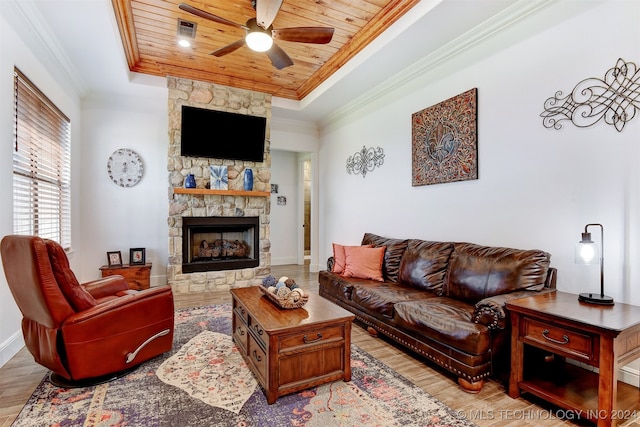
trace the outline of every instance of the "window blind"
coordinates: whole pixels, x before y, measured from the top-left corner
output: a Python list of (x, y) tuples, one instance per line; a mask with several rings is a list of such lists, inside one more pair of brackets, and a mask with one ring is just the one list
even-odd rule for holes
[(14, 69), (14, 91), (15, 97), (14, 120), (13, 185), (13, 203), (14, 233), (22, 235), (34, 235), (57, 241), (66, 249), (71, 248), (70, 165), (70, 120), (27, 78), (18, 69)]

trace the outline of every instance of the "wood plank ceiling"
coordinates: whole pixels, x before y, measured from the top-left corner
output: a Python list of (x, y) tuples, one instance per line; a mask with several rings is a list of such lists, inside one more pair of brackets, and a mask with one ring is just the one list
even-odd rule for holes
[[(112, 0), (125, 54), (131, 71), (158, 76), (172, 76), (210, 82), (223, 85), (269, 93), (274, 96), (296, 100), (301, 100), (413, 7), (420, 0), (285, 0), (273, 23), (275, 29), (307, 26), (336, 28), (330, 44), (311, 44), (277, 41), (278, 45), (291, 57), (295, 65), (279, 70), (273, 66), (265, 53), (254, 52), (245, 46), (223, 57), (215, 57), (209, 53), (245, 37), (243, 30), (197, 17), (177, 7), (182, 2), (236, 23), (243, 24), (256, 15), (250, 0)], [(189, 49), (178, 46), (178, 18), (197, 23), (196, 34)]]

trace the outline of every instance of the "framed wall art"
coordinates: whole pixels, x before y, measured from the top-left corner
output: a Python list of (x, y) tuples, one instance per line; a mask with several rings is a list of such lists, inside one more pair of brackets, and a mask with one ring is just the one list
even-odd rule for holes
[(228, 190), (228, 167), (226, 166), (210, 165), (210, 189), (217, 190)]
[(132, 265), (144, 265), (146, 261), (145, 258), (146, 258), (145, 253), (145, 248), (130, 248), (129, 264)]
[(122, 260), (121, 251), (109, 251), (111, 252), (107, 252), (108, 264), (110, 266), (121, 266), (122, 264)]
[(477, 87), (415, 113), (412, 116), (412, 186), (418, 186), (478, 179), (477, 128)]

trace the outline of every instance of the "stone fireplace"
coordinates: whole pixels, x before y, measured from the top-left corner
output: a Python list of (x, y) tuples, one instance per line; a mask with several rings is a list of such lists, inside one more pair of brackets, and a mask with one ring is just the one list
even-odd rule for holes
[[(185, 79), (168, 77), (169, 99), (169, 143), (167, 168), (169, 173), (169, 256), (167, 272), (168, 283), (176, 293), (195, 293), (256, 285), (270, 273), (271, 260), (269, 235), (270, 211), (270, 140), (271, 95)], [(180, 156), (181, 109), (183, 105), (265, 117), (267, 121), (264, 162), (185, 157)], [(209, 191), (209, 169), (210, 165), (225, 165), (228, 170), (228, 191)], [(243, 173), (246, 167), (253, 170), (254, 182), (253, 191), (243, 191)], [(184, 189), (184, 180), (188, 174), (193, 174), (196, 181), (196, 189)]]

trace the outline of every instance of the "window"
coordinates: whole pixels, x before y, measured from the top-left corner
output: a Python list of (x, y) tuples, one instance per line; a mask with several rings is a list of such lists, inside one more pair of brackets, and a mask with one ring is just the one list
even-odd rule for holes
[(22, 235), (34, 235), (57, 241), (66, 249), (71, 248), (70, 214), (70, 120), (37, 88), (18, 69), (14, 69), (14, 92), (15, 98), (14, 121), (13, 182), (13, 201), (14, 233)]

